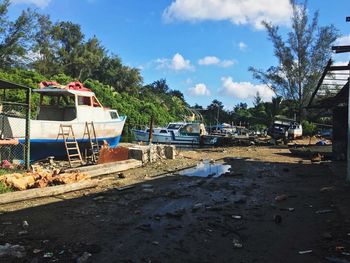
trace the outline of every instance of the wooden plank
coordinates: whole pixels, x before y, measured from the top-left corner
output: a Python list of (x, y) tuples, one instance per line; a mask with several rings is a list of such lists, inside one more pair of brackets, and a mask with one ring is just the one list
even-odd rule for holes
[(16, 202), (38, 198), (58, 195), (74, 191), (76, 191), (95, 187), (99, 184), (99, 180), (88, 180), (64, 185), (53, 186), (44, 188), (39, 188), (13, 192), (2, 194), (0, 196), (0, 204), (4, 204)]
[(0, 140), (0, 145), (18, 145), (19, 143), (18, 139), (7, 139), (3, 140)]
[(92, 178), (98, 176), (115, 173), (135, 168), (140, 167), (142, 166), (142, 162), (137, 160), (131, 159), (128, 160), (115, 162), (102, 164), (88, 166), (82, 167), (73, 168), (65, 170), (65, 172), (77, 172), (86, 174)]

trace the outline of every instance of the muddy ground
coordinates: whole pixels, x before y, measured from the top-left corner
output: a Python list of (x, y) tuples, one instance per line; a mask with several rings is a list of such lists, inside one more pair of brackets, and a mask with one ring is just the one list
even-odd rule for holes
[[(331, 162), (312, 163), (308, 160), (291, 156), (285, 147), (257, 147), (251, 146), (180, 151), (177, 160), (167, 160), (125, 172), (122, 179), (117, 176), (97, 188), (49, 198), (6, 205), (0, 208), (0, 245), (7, 243), (24, 246), (26, 256), (21, 258), (2, 256), (0, 262), (287, 262), (350, 262), (350, 187), (345, 184), (345, 163)], [(219, 177), (187, 177), (178, 174), (180, 169), (197, 164), (202, 159), (214, 159), (231, 166), (231, 174)], [(131, 189), (117, 190), (122, 185), (134, 185)], [(311, 253), (300, 254), (300, 250)], [(277, 196), (284, 200), (276, 201)]]

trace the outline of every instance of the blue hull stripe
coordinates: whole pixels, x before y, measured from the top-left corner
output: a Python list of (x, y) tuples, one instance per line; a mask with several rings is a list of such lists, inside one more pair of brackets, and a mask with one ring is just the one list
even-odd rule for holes
[[(47, 158), (49, 156), (54, 156), (59, 159), (62, 158), (67, 158), (66, 150), (65, 149), (63, 139), (30, 139), (30, 157), (31, 161), (33, 161)], [(109, 145), (109, 146), (113, 148), (117, 146), (120, 141), (121, 135), (116, 137), (106, 138), (98, 138), (99, 145), (102, 145), (105, 140)], [(77, 139), (81, 153), (84, 154), (85, 150), (88, 149), (89, 143), (88, 145), (89, 139)], [(24, 143), (24, 140), (20, 140), (20, 143)]]

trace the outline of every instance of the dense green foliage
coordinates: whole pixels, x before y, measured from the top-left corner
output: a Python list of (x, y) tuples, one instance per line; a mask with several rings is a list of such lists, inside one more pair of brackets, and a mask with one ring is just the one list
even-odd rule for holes
[(317, 127), (314, 123), (307, 121), (303, 121), (302, 124), (303, 130), (303, 134), (307, 136), (312, 136), (316, 134), (316, 131)]

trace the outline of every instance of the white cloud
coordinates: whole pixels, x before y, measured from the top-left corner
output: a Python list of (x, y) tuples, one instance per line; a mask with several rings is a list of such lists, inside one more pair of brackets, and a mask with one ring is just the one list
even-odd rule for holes
[(12, 0), (10, 1), (14, 4), (32, 4), (38, 6), (36, 7), (44, 8), (48, 6), (50, 4), (51, 0)]
[(336, 40), (336, 44), (341, 46), (342, 45), (350, 45), (350, 35), (345, 36), (340, 37)]
[(167, 68), (176, 71), (189, 70), (193, 70), (194, 68), (195, 67), (191, 64), (190, 60), (186, 60), (181, 54), (177, 53), (172, 57), (174, 58), (170, 59), (165, 58), (159, 59), (157, 59), (156, 62), (158, 64), (157, 68), (161, 69), (162, 68)]
[(292, 12), (292, 7), (289, 0), (227, 0), (175, 0), (163, 11), (163, 19), (168, 22), (176, 20), (189, 21), (195, 21), (214, 20), (212, 21), (228, 20), (237, 25), (244, 25), (248, 24), (253, 26), (258, 29), (263, 29), (261, 22), (265, 20), (274, 24), (282, 25), (286, 25), (290, 24), (290, 19)]
[(239, 49), (243, 51), (244, 50), (248, 47), (247, 46), (244, 42), (240, 42), (238, 45)]
[(201, 83), (197, 84), (195, 86), (188, 89), (189, 94), (195, 96), (209, 96), (211, 95), (210, 91), (206, 86), (205, 84)]
[(238, 99), (253, 99), (256, 95), (258, 91), (261, 97), (264, 101), (271, 101), (271, 98), (276, 94), (266, 85), (261, 84), (255, 85), (249, 82), (234, 82), (232, 78), (233, 77), (222, 77), (221, 82), (222, 80), (222, 89), (218, 90), (221, 95), (230, 96), (232, 96)]
[(235, 64), (237, 62), (233, 60), (223, 60), (222, 62), (221, 60), (220, 66), (225, 68), (228, 67), (229, 67)]
[(211, 65), (215, 65), (223, 67), (229, 67), (235, 64), (235, 61), (233, 60), (221, 60), (215, 56), (207, 56), (203, 58), (198, 60), (198, 64), (201, 65), (207, 66)]
[(220, 63), (220, 59), (214, 56), (207, 56), (201, 59), (199, 59), (198, 64), (201, 65), (215, 65)]

